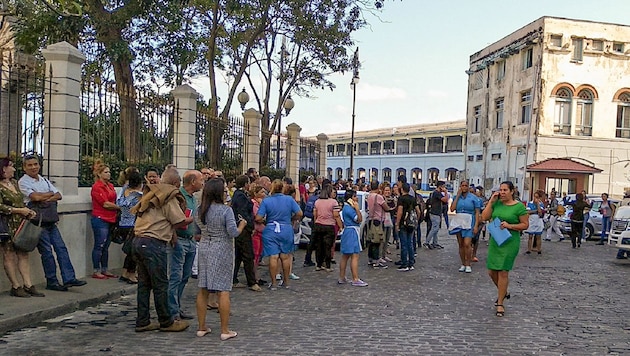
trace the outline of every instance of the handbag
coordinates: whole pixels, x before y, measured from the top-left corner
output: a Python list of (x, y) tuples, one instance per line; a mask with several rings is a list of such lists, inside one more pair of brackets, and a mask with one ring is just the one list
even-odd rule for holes
[[(28, 207), (35, 211), (40, 219), (40, 226), (52, 225), (59, 221), (59, 217), (57, 209), (58, 207), (57, 201), (47, 202), (49, 201), (43, 201), (35, 202), (31, 201), (28, 203)], [(49, 180), (43, 177), (42, 177), (46, 182), (49, 188), (49, 192), (53, 192), (53, 188)], [(36, 222), (30, 221), (34, 224)]]
[(26, 252), (30, 252), (34, 250), (38, 244), (42, 230), (42, 218), (40, 215), (39, 218), (35, 220), (30, 220), (30, 224), (28, 219), (23, 219), (21, 223), (15, 233), (13, 240), (13, 244), (16, 249)]
[(9, 218), (8, 216), (2, 215), (0, 218), (0, 242), (4, 242), (9, 240), (10, 238), (8, 222)]
[(384, 223), (384, 227), (393, 227), (393, 223), (392, 221), (391, 214), (389, 213), (385, 213)]

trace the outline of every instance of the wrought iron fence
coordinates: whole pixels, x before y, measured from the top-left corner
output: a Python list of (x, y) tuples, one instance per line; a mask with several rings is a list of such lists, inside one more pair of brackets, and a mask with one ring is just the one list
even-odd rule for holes
[(315, 139), (299, 138), (299, 145), (300, 149), (299, 158), (299, 162), (300, 178), (304, 175), (324, 174), (324, 172), (317, 172), (320, 153), (318, 141)]
[(244, 173), (243, 158), (249, 128), (244, 122), (242, 117), (231, 116), (226, 119), (220, 118), (214, 115), (208, 107), (200, 101), (197, 108), (196, 119), (195, 163), (196, 168), (209, 167), (223, 172), (224, 177), (229, 178), (233, 178)]
[(161, 169), (172, 161), (173, 145), (173, 116), (178, 110), (170, 94), (159, 94), (154, 91), (136, 88), (118, 87), (112, 82), (98, 83), (94, 81), (84, 81), (82, 85), (80, 118), (81, 122), (80, 141), (79, 186), (90, 186), (93, 182), (92, 168), (95, 160), (99, 159), (110, 167), (113, 177), (130, 165), (136, 166), (142, 171), (151, 166)]
[(44, 141), (45, 95), (52, 91), (52, 77), (51, 68), (47, 74), (45, 64), (30, 56), (16, 52), (10, 52), (0, 56), (0, 155), (4, 156), (9, 155), (14, 157), (19, 157), (26, 153), (36, 153), (43, 154), (47, 151)]

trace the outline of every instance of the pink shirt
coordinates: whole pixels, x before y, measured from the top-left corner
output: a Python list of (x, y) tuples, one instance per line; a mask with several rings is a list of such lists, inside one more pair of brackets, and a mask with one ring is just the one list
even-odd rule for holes
[(384, 219), (384, 210), (382, 206), (385, 202), (384, 198), (382, 195), (374, 193), (370, 193), (367, 199), (368, 207), (368, 218), (372, 220), (376, 220), (383, 221)]
[(315, 201), (314, 207), (317, 211), (317, 218), (315, 222), (316, 224), (333, 226), (336, 225), (336, 222), (333, 215), (333, 211), (339, 206), (337, 200), (331, 198), (325, 199), (320, 198)]

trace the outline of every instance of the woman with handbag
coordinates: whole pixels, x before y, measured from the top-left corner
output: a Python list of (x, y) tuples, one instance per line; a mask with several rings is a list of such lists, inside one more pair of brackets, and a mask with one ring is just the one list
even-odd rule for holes
[[(24, 197), (20, 190), (17, 182), (14, 178), (15, 170), (13, 162), (10, 158), (2, 158), (0, 162), (0, 245), (2, 251), (4, 268), (11, 285), (10, 295), (16, 297), (28, 297), (33, 296), (44, 297), (44, 294), (38, 292), (31, 281), (28, 252), (17, 250), (13, 244), (12, 238), (23, 219), (30, 219), (36, 216), (36, 212), (24, 206)], [(20, 283), (17, 274), (20, 274), (23, 284)]]
[(92, 207), (92, 216), (91, 220), (94, 238), (94, 245), (92, 253), (92, 259), (94, 271), (92, 277), (96, 279), (119, 278), (108, 271), (108, 249), (111, 243), (110, 236), (111, 227), (116, 223), (117, 213), (121, 208), (115, 204), (117, 195), (113, 185), (110, 181), (111, 177), (110, 168), (102, 163), (100, 160), (96, 160), (93, 169), (93, 173), (95, 177), (95, 182), (91, 189)]
[(122, 282), (126, 282), (130, 284), (137, 284), (138, 282), (136, 275), (136, 263), (131, 253), (126, 252), (131, 243), (131, 241), (134, 236), (133, 230), (135, 225), (136, 216), (129, 211), (140, 201), (142, 194), (142, 175), (136, 170), (132, 170), (126, 177), (125, 187), (117, 199), (116, 203), (121, 209), (120, 221), (118, 223), (118, 234), (122, 237), (123, 251), (126, 255), (123, 265), (123, 272), (119, 279)]

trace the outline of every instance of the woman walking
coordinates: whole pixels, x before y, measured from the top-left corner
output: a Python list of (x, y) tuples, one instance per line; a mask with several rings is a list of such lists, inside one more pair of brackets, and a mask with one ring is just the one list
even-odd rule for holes
[[(352, 286), (361, 287), (369, 286), (368, 284), (360, 279), (358, 275), (358, 265), (359, 255), (361, 248), (359, 226), (362, 221), (362, 217), (358, 203), (358, 198), (354, 190), (347, 190), (345, 193), (345, 202), (342, 210), (342, 214), (345, 227), (342, 233), (340, 251), (342, 254), (340, 265), (338, 284), (344, 284), (350, 282)], [(348, 280), (345, 275), (348, 260), (350, 260), (350, 268), (352, 276), (352, 281)]]
[(92, 206), (92, 216), (91, 220), (94, 239), (94, 244), (92, 252), (93, 272), (92, 278), (98, 279), (119, 278), (108, 271), (108, 249), (111, 243), (110, 236), (110, 231), (117, 218), (117, 213), (121, 208), (115, 204), (117, 195), (113, 185), (110, 181), (111, 177), (110, 168), (98, 160), (94, 163), (93, 172), (96, 180), (91, 190)]
[(460, 188), (450, 208), (451, 212), (456, 211), (457, 214), (451, 218), (451, 226), (453, 229), (449, 230), (449, 235), (456, 235), (459, 247), (459, 253), (461, 264), (458, 272), (472, 273), (472, 268), (473, 250), (472, 241), (479, 229), (481, 202), (470, 190), (468, 181), (461, 181)]
[(232, 288), (232, 282), (234, 267), (234, 238), (241, 234), (248, 222), (244, 219), (240, 219), (237, 224), (231, 208), (225, 204), (227, 193), (225, 181), (219, 178), (208, 180), (203, 190), (202, 202), (199, 211), (199, 217), (203, 225), (199, 249), (198, 285), (199, 289), (196, 300), (196, 305), (198, 320), (198, 330), (196, 335), (200, 337), (210, 333), (211, 329), (207, 327), (205, 322), (207, 311), (208, 296), (211, 291), (218, 293), (218, 306), (220, 317), (221, 333), (220, 338), (224, 341), (237, 336), (237, 332), (229, 330), (230, 304), (230, 292)]
[[(16, 297), (44, 297), (44, 294), (37, 291), (31, 280), (30, 272), (29, 257), (28, 252), (22, 251), (15, 248), (12, 239), (16, 231), (23, 219), (30, 219), (36, 217), (36, 212), (24, 206), (24, 196), (20, 190), (17, 181), (13, 178), (16, 170), (11, 159), (3, 157), (0, 161), (0, 218), (2, 219), (1, 226), (4, 231), (0, 231), (0, 247), (2, 250), (4, 269), (11, 285), (10, 295)], [(22, 284), (18, 278), (18, 272), (21, 277)]]
[(489, 242), (487, 261), (487, 266), (490, 277), (497, 288), (498, 296), (495, 304), (496, 308), (496, 317), (503, 317), (505, 314), (505, 309), (503, 305), (504, 299), (509, 299), (511, 295), (507, 292), (509, 281), (509, 272), (513, 267), (515, 259), (518, 254), (520, 242), (520, 232), (527, 229), (529, 225), (527, 213), (524, 205), (515, 199), (515, 188), (512, 182), (506, 181), (500, 184), (499, 191), (493, 193), (489, 202), (483, 211), (482, 216), (482, 220), (497, 219), (501, 221), (500, 228), (509, 230), (511, 236), (499, 246), (495, 238), (491, 238)]

